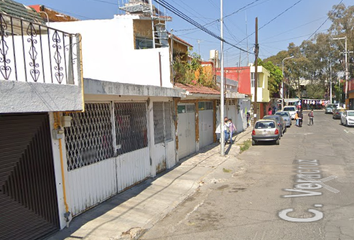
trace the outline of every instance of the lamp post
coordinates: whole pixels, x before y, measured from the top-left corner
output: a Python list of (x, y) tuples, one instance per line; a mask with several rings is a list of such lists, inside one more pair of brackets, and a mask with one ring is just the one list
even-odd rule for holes
[(287, 57), (282, 60), (282, 73), (283, 77), (282, 82), (282, 95), (281, 93), (282, 97), (282, 101), (281, 105), (282, 107), (281, 111), (284, 107), (284, 62), (286, 59), (290, 59), (294, 57), (295, 56), (289, 56), (291, 57)]

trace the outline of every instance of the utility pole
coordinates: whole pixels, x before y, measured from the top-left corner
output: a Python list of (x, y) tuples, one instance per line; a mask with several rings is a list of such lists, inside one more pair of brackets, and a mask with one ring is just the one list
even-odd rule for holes
[(333, 40), (343, 40), (344, 38), (345, 42), (345, 50), (344, 54), (345, 58), (345, 102), (348, 98), (348, 80), (349, 76), (348, 65), (348, 53), (352, 53), (352, 51), (348, 52), (347, 47), (347, 36), (343, 37), (337, 38), (333, 38)]
[(283, 74), (282, 83), (282, 90), (281, 94), (282, 93), (281, 95), (282, 99), (281, 107), (283, 110), (284, 106), (284, 96), (285, 92), (284, 89), (285, 91), (284, 86), (284, 61), (288, 59), (295, 57), (293, 56), (289, 56), (291, 57), (287, 57), (282, 60), (282, 76)]
[(223, 0), (220, 0), (220, 15), (221, 15), (220, 19), (220, 23), (221, 25), (220, 29), (221, 43), (220, 41), (221, 47), (220, 53), (221, 55), (221, 67), (220, 72), (221, 70), (221, 74), (220, 89), (221, 87), (220, 96), (220, 130), (221, 128), (220, 134), (221, 144), (220, 142), (221, 150), (220, 148), (221, 154), (220, 152), (221, 156), (225, 156), (225, 143), (224, 124), (224, 65), (223, 46)]
[(258, 56), (259, 52), (258, 37), (258, 19), (256, 16), (255, 23), (255, 60), (255, 73), (254, 80), (255, 78), (254, 85), (255, 89), (254, 93), (255, 93), (253, 106), (254, 112), (254, 124), (257, 120), (258, 109), (257, 98), (257, 91), (258, 85), (257, 87), (258, 77)]

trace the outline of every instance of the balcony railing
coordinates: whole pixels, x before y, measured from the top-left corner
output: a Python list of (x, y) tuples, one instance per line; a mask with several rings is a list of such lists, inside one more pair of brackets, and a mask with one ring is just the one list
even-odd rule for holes
[(27, 21), (4, 14), (0, 14), (0, 80), (12, 81), (50, 83), (57, 84), (71, 84), (78, 85), (78, 81), (75, 76), (78, 76), (78, 68), (76, 59), (79, 51), (79, 39), (77, 35), (71, 34), (36, 23)]

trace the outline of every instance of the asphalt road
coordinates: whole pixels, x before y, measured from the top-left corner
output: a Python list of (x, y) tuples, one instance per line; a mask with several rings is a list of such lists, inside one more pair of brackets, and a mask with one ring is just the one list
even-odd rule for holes
[(307, 118), (302, 128), (294, 126), (288, 128), (279, 145), (261, 145), (253, 146), (248, 150), (237, 157), (237, 171), (229, 172), (226, 168), (224, 174), (212, 175), (205, 179), (204, 183), (196, 193), (180, 205), (172, 212), (143, 235), (141, 239), (239, 239), (243, 240), (306, 239), (337, 239), (345, 240), (354, 239), (354, 128), (346, 127), (339, 124), (340, 120), (333, 120), (331, 115), (327, 115), (322, 112), (315, 112), (314, 126), (307, 126)]

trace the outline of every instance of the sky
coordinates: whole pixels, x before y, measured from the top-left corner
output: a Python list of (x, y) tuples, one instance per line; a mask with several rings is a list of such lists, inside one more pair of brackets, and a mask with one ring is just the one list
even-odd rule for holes
[[(258, 27), (259, 57), (263, 59), (274, 55), (283, 50), (287, 50), (288, 45), (292, 42), (299, 46), (304, 40), (308, 40), (316, 33), (326, 32), (331, 23), (327, 15), (333, 6), (341, 2), (347, 6), (354, 5), (353, 0), (164, 0), (172, 6), (199, 24), (204, 26), (213, 33), (219, 36), (221, 35), (220, 11), (221, 1), (223, 2), (223, 14), (224, 18), (223, 31), (224, 39), (233, 45), (224, 43), (224, 64), (229, 67), (236, 66), (244, 66), (254, 61), (255, 29), (255, 19), (258, 18)], [(33, 5), (40, 4), (57, 11), (82, 20), (97, 19), (112, 19), (114, 15), (123, 13), (117, 8), (129, 0), (16, 0), (26, 5)], [(209, 60), (210, 50), (221, 50), (220, 40), (211, 36), (159, 5), (153, 0), (153, 4), (164, 14), (172, 17), (172, 21), (166, 24), (167, 30), (194, 46), (193, 52), (200, 54), (203, 60)]]

